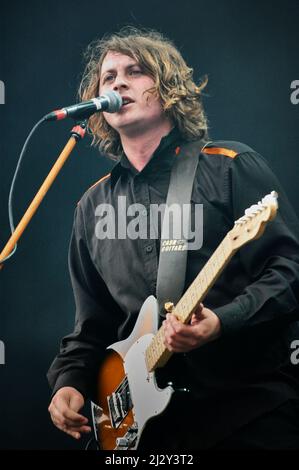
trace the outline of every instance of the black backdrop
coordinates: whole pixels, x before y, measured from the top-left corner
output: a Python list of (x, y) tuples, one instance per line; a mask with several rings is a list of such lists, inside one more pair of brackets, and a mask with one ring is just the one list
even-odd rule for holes
[[(291, 103), (291, 82), (299, 78), (298, 47), (299, 42), (298, 23), (299, 4), (297, 0), (274, 1), (220, 0), (151, 1), (147, 3), (136, 0), (92, 1), (65, 0), (21, 1), (16, 0), (0, 5), (0, 78), (5, 84), (5, 105), (0, 105), (1, 209), (1, 248), (10, 236), (6, 207), (10, 183), (20, 149), (31, 127), (42, 115), (58, 107), (75, 102), (77, 86), (82, 68), (82, 52), (91, 40), (128, 23), (159, 29), (176, 42), (198, 79), (206, 72), (210, 78), (205, 103), (210, 123), (210, 132), (213, 139), (240, 140), (250, 145), (266, 157), (281, 180), (298, 214), (299, 210), (296, 194), (298, 184), (299, 106)], [(6, 364), (0, 366), (0, 448), (31, 449), (83, 448), (83, 442), (75, 442), (55, 429), (50, 423), (47, 410), (49, 391), (45, 376), (49, 364), (57, 351), (60, 338), (71, 330), (74, 311), (73, 299), (67, 269), (67, 250), (75, 205), (83, 191), (110, 169), (110, 163), (89, 147), (87, 138), (73, 153), (21, 240), (17, 254), (0, 273), (1, 298), (0, 339), (5, 344)], [(68, 138), (71, 122), (45, 124), (33, 138), (19, 176), (14, 202), (15, 219), (19, 219)]]

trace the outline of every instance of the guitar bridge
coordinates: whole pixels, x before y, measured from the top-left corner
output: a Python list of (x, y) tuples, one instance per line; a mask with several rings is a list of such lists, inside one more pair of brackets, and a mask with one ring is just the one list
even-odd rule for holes
[(116, 439), (116, 448), (113, 450), (129, 450), (135, 442), (138, 435), (138, 427), (137, 423), (134, 423), (128, 430), (124, 436)]
[(133, 406), (127, 376), (118, 387), (112, 394), (107, 397), (108, 407), (109, 407), (110, 417), (111, 423), (113, 428), (118, 428)]

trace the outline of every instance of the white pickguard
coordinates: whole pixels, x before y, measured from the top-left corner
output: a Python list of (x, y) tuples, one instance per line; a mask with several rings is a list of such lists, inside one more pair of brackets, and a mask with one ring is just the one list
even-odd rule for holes
[(154, 372), (148, 373), (145, 361), (145, 352), (147, 347), (150, 343), (154, 335), (149, 334), (143, 336), (135, 342), (128, 352), (125, 358), (124, 366), (128, 379), (133, 405), (133, 414), (138, 427), (138, 434), (140, 439), (141, 432), (144, 428), (146, 423), (149, 419), (158, 415), (164, 411), (170, 400), (174, 389), (170, 386), (163, 389), (158, 388), (155, 378)]
[[(138, 428), (137, 437), (133, 446), (129, 449), (136, 449), (142, 433), (147, 421), (163, 412), (168, 404), (174, 391), (171, 385), (161, 390), (157, 385), (154, 372), (148, 373), (145, 361), (145, 352), (152, 339), (156, 333), (158, 328), (158, 310), (157, 301), (153, 295), (147, 298), (142, 307), (131, 335), (125, 340), (110, 345), (108, 349), (113, 349), (124, 359), (124, 367), (128, 380), (133, 406), (134, 421)], [(95, 432), (96, 434), (97, 418), (96, 414), (101, 412), (98, 406), (92, 403), (92, 410)]]

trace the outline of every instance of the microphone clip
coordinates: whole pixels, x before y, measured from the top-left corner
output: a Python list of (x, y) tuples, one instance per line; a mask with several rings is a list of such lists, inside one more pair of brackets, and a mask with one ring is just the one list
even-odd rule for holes
[(87, 128), (87, 119), (86, 119), (82, 121), (78, 121), (74, 127), (73, 127), (70, 132), (72, 137), (73, 136), (76, 140), (77, 141), (81, 140), (84, 138)]

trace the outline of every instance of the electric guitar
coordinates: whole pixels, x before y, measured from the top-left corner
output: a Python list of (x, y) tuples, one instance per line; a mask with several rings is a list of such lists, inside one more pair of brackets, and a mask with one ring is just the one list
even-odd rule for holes
[[(100, 368), (98, 376), (98, 383), (97, 404), (92, 403), (92, 410), (94, 429), (100, 449), (105, 450), (136, 450), (140, 441), (142, 433), (148, 421), (162, 413), (167, 407), (172, 397), (174, 390), (171, 384), (162, 389), (158, 387), (155, 376), (155, 370), (165, 365), (173, 354), (164, 345), (164, 335), (162, 326), (158, 331), (158, 308), (157, 301), (154, 296), (150, 296), (144, 302), (131, 335), (125, 340), (114, 343), (107, 348), (107, 356)], [(230, 230), (193, 282), (176, 305), (170, 304), (165, 305), (166, 310), (172, 312), (182, 323), (188, 323), (193, 313), (197, 308), (226, 265), (238, 249), (250, 241), (259, 238), (263, 233), (267, 223), (275, 217), (278, 209), (277, 198), (277, 193), (273, 191), (256, 204), (245, 210), (245, 214), (234, 223), (234, 227)]]

